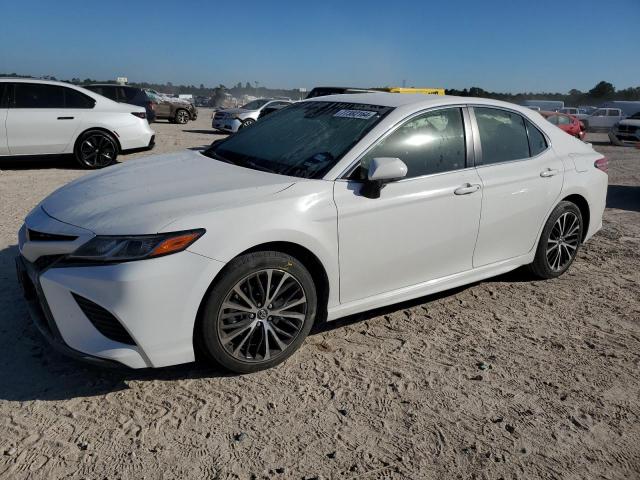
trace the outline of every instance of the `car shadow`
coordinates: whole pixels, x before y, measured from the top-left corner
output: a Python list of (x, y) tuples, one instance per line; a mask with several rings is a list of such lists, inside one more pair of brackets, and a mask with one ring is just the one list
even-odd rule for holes
[(203, 129), (197, 129), (193, 130), (187, 129), (186, 130), (182, 130), (183, 132), (188, 133), (200, 134), (217, 135), (227, 135), (225, 134), (212, 129), (205, 130)]
[(640, 212), (640, 186), (634, 185), (635, 186), (623, 185), (609, 185), (608, 187), (606, 205), (609, 208), (631, 211), (636, 212)]
[[(4, 312), (0, 318), (0, 400), (17, 401), (40, 400), (61, 400), (102, 395), (128, 389), (128, 381), (178, 380), (237, 376), (237, 374), (199, 362), (163, 368), (134, 370), (124, 367), (111, 368), (91, 365), (65, 356), (55, 351), (41, 336), (31, 321), (16, 275), (14, 260), (18, 252), (17, 245), (12, 245), (0, 251), (0, 311)], [(316, 335), (431, 302), (453, 296), (480, 283), (476, 282), (442, 292), (370, 310), (333, 321), (320, 323), (312, 330), (311, 335)], [(531, 277), (522, 268), (487, 281), (501, 282), (531, 281)]]
[(75, 160), (72, 155), (51, 155), (49, 156), (23, 156), (5, 157), (0, 160), (0, 170), (21, 170), (44, 169), (66, 169), (83, 170)]

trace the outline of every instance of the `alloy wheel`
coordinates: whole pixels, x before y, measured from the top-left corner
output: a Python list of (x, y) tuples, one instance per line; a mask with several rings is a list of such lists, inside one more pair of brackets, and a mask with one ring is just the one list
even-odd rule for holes
[(83, 140), (80, 146), (80, 150), (82, 161), (88, 166), (94, 168), (99, 168), (108, 166), (113, 162), (116, 156), (116, 146), (109, 138), (100, 134), (90, 135), (90, 136)]
[(176, 116), (177, 118), (177, 123), (181, 124), (185, 124), (188, 122), (189, 118), (188, 114), (185, 110), (181, 110), (179, 111), (178, 111)]
[(580, 221), (576, 214), (572, 212), (564, 212), (556, 221), (550, 233), (546, 249), (546, 256), (549, 267), (555, 271), (561, 271), (570, 264), (577, 252), (580, 241)]
[(226, 296), (218, 314), (217, 328), (220, 341), (226, 352), (241, 361), (258, 363), (271, 360), (281, 355), (293, 342), (303, 328), (307, 312), (307, 300), (304, 289), (299, 281), (288, 272), (278, 269), (263, 269), (252, 273), (236, 283)]

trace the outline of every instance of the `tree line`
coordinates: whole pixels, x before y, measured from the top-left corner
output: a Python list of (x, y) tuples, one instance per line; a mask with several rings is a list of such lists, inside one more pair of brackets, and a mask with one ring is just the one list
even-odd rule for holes
[[(618, 89), (611, 83), (606, 81), (600, 81), (591, 89), (585, 92), (572, 88), (568, 93), (550, 92), (537, 92), (508, 93), (488, 91), (478, 87), (465, 88), (461, 90), (455, 89), (445, 89), (446, 95), (452, 95), (491, 98), (520, 104), (523, 100), (531, 99), (562, 100), (568, 105), (584, 105), (591, 104), (596, 105), (613, 100), (640, 101), (640, 86)], [(287, 97), (295, 100), (300, 98), (302, 94), (296, 89), (277, 89), (260, 86), (257, 82), (239, 82), (230, 87), (220, 84), (214, 87), (206, 87), (202, 82), (199, 86), (193, 85), (175, 85), (171, 82), (161, 83), (139, 82), (132, 82), (128, 84), (136, 87), (153, 89), (163, 93), (176, 94), (191, 94), (195, 96), (212, 98), (212, 104), (220, 104), (227, 93), (237, 98), (246, 95), (258, 97)], [(88, 78), (84, 79), (74, 78), (62, 81), (78, 85), (84, 85), (94, 83), (116, 83), (114, 79), (105, 81)], [(6, 74), (0, 73), (0, 77), (29, 78), (33, 77), (14, 73)], [(58, 80), (52, 76), (38, 77), (47, 80)]]

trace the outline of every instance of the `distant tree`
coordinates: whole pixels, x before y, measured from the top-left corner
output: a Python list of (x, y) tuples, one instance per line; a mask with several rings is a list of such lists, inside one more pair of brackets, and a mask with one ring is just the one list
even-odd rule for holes
[(245, 85), (245, 87), (243, 88), (247, 89), (251, 89), (252, 87), (251, 83), (250, 82), (246, 82)]
[(601, 81), (592, 89), (588, 92), (591, 97), (600, 99), (605, 98), (613, 97), (615, 93), (615, 87), (610, 83), (605, 81)]

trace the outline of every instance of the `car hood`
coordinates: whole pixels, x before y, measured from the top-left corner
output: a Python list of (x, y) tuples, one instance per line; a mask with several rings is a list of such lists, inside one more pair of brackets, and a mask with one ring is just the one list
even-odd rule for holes
[(99, 235), (122, 235), (155, 233), (163, 231), (163, 227), (179, 218), (220, 208), (250, 203), (284, 190), (294, 183), (293, 178), (236, 166), (212, 159), (192, 150), (170, 154), (151, 156), (104, 169), (78, 179), (55, 191), (40, 204), (49, 216), (66, 223), (87, 229)]
[(624, 119), (619, 122), (620, 126), (621, 125), (640, 126), (640, 119)]

